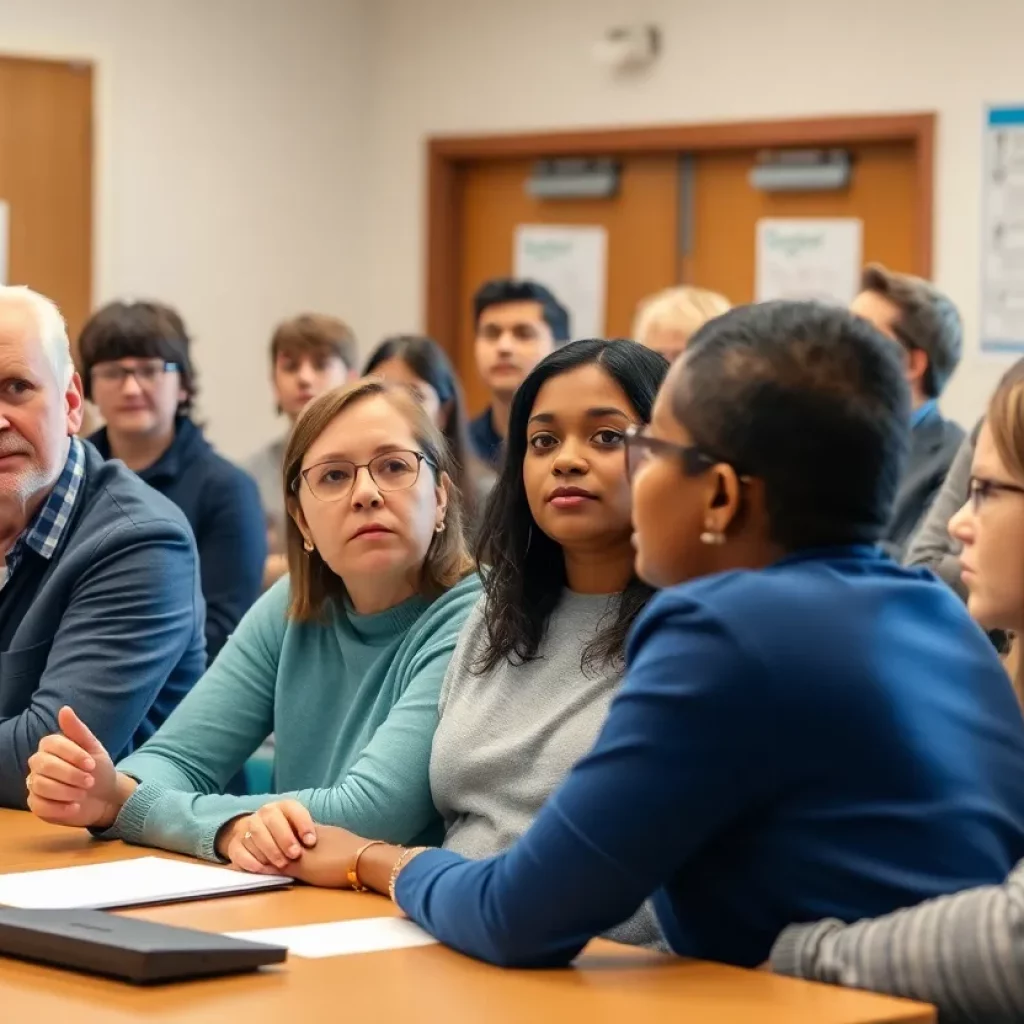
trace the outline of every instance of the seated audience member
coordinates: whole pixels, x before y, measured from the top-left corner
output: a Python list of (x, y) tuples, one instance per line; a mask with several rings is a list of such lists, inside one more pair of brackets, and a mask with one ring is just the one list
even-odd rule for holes
[(851, 310), (869, 321), (900, 346), (912, 401), (910, 449), (893, 507), (892, 518), (881, 539), (895, 558), (902, 559), (910, 540), (940, 490), (965, 436), (960, 426), (942, 417), (937, 401), (960, 361), (962, 346), (962, 325), (959, 313), (951, 301), (928, 282), (909, 275), (892, 273), (877, 263), (866, 267), (861, 282), (862, 291), (851, 304)]
[(494, 482), (494, 473), (471, 453), (467, 431), (468, 420), (464, 398), (456, 373), (443, 349), (433, 340), (424, 336), (402, 335), (385, 339), (371, 355), (364, 368), (364, 375), (372, 375), (410, 389), (422, 404), (444, 435), (454, 462), (453, 480), (462, 493), (467, 524), (476, 524), (479, 512)]
[[(278, 412), (287, 416), (290, 430), (307, 404), (319, 395), (344, 383), (354, 377), (358, 363), (357, 340), (348, 325), (334, 317), (318, 314), (303, 314), (280, 323), (272, 336), (270, 348), (271, 376)], [(281, 488), (282, 468), (287, 439), (287, 433), (253, 455), (243, 467), (256, 479), (267, 524), (269, 553), (263, 584), (268, 587), (287, 572), (285, 542), (287, 514)]]
[[(408, 916), (455, 949), (502, 965), (551, 966), (569, 964), (591, 937), (628, 918), (651, 895), (667, 942), (679, 954), (750, 966), (763, 963), (777, 934), (790, 922), (831, 916), (848, 921), (972, 885), (999, 881), (1024, 851), (1024, 724), (995, 652), (957, 597), (932, 576), (903, 569), (873, 545), (889, 520), (907, 440), (910, 400), (896, 350), (866, 322), (841, 310), (804, 303), (774, 303), (733, 310), (702, 328), (672, 369), (656, 400), (650, 431), (629, 432), (638, 576), (663, 591), (652, 599), (630, 633), (626, 676), (593, 749), (577, 764), (522, 837), (504, 854), (472, 862), (451, 851), (373, 845), (362, 853), (357, 875), (369, 887), (389, 889)], [(312, 865), (320, 854), (315, 846), (300, 855)]]
[(973, 431), (963, 442), (955, 457), (945, 480), (928, 512), (910, 542), (904, 562), (909, 567), (919, 566), (931, 569), (965, 599), (968, 593), (962, 579), (959, 559), (960, 545), (949, 530), (950, 519), (968, 501), (972, 463), (978, 436), (983, 425), (980, 421)]
[(266, 531), (257, 489), (251, 477), (216, 453), (190, 415), (196, 392), (195, 379), (184, 322), (173, 309), (155, 302), (111, 303), (94, 314), (80, 334), (79, 353), (86, 398), (95, 404), (107, 425), (89, 438), (103, 457), (118, 459), (181, 509), (194, 532), (199, 554), (202, 588), (206, 606), (206, 657), (212, 662), (260, 592), (266, 551)]
[(461, 627), (481, 589), (463, 542), (460, 498), (450, 483), (449, 462), (442, 437), (419, 404), (404, 391), (373, 380), (323, 394), (302, 414), (287, 444), (284, 475), (287, 484), (289, 573), (254, 605), (206, 675), (153, 739), (117, 767), (69, 709), (61, 710), (62, 736), (45, 737), (32, 761), (31, 811), (47, 821), (102, 830), (102, 835), (209, 859), (221, 858), (257, 871), (261, 823), (249, 813), (279, 796), (228, 796), (220, 791), (272, 730), (276, 736), (274, 782), (321, 821), (356, 828), (394, 840), (440, 832), (429, 789), (428, 768), (440, 686)]
[[(984, 1021), (988, 1024), (1019, 1024), (1024, 1015), (1024, 866), (1021, 861), (1002, 886), (991, 886), (945, 897), (874, 920), (847, 926), (834, 920), (788, 928), (771, 951), (773, 968), (782, 973), (924, 1000), (939, 1006), (941, 1021)], [(968, 499), (948, 525), (962, 552), (960, 560), (971, 615), (984, 629), (1024, 634), (1024, 360), (1010, 370), (993, 396), (979, 435), (968, 482)], [(1018, 698), (1024, 700), (1020, 676), (1014, 680)]]
[(693, 334), (709, 320), (726, 312), (732, 307), (723, 295), (705, 289), (689, 286), (678, 286), (666, 289), (648, 297), (639, 304), (633, 330), (633, 338), (642, 345), (660, 353), (671, 363), (682, 353)]
[(121, 757), (151, 735), (200, 676), (204, 666), (203, 617), (196, 549), (181, 511), (118, 463), (106, 463), (89, 444), (75, 438), (83, 413), (82, 385), (73, 365), (64, 320), (51, 301), (22, 287), (0, 287), (0, 541), (5, 559), (0, 582), (0, 806), (25, 808), (27, 763), (43, 738), (55, 728), (60, 707), (71, 702), (104, 744)]
[[(505, 462), (482, 527), (477, 561), (484, 566), (484, 596), (468, 619), (442, 687), (439, 724), (430, 761), (433, 799), (447, 826), (444, 849), (480, 859), (505, 849), (523, 834), (555, 787), (592, 745), (623, 675), (626, 635), (653, 591), (634, 575), (630, 494), (623, 451), (627, 427), (649, 422), (655, 394), (668, 368), (663, 358), (628, 341), (575, 341), (545, 358), (527, 377), (512, 402)], [(286, 817), (302, 823), (292, 844), (307, 830), (315, 833), (320, 854), (307, 877), (301, 857), (292, 869), (303, 881), (346, 887), (353, 854), (349, 832), (316, 825), (297, 808), (286, 808)], [(650, 910), (615, 933), (622, 941), (651, 942), (659, 936)], [(278, 870), (289, 867), (286, 856), (271, 835), (272, 845), (265, 853)], [(329, 864), (330, 875), (316, 871)]]
[(484, 412), (469, 424), (470, 439), (477, 457), (493, 469), (499, 469), (512, 399), (516, 389), (533, 367), (559, 344), (570, 338), (569, 314), (548, 289), (535, 282), (496, 278), (484, 284), (474, 296), (473, 309), (476, 334), (475, 353), (478, 371), (490, 394), (490, 404)]

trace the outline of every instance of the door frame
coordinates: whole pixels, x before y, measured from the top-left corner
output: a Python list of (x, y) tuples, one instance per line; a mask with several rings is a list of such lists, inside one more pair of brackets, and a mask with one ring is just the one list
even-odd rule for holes
[(454, 344), (463, 312), (458, 308), (460, 173), (468, 163), (513, 158), (577, 157), (661, 153), (696, 153), (736, 149), (795, 147), (819, 148), (877, 142), (909, 142), (914, 146), (917, 175), (917, 231), (914, 246), (914, 273), (929, 279), (932, 269), (936, 113), (908, 113), (821, 118), (581, 130), (515, 134), (431, 137), (427, 141), (428, 162), (425, 320), (428, 333), (446, 348)]

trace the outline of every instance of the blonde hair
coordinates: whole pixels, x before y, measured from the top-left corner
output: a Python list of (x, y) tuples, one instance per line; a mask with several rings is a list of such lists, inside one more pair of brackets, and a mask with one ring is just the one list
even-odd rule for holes
[[(342, 604), (347, 596), (344, 581), (332, 571), (316, 550), (306, 553), (304, 539), (295, 519), (299, 509), (298, 490), (303, 459), (310, 448), (328, 426), (344, 411), (359, 402), (374, 397), (383, 397), (410, 426), (417, 443), (433, 465), (431, 469), (439, 482), (443, 473), (454, 478), (454, 465), (444, 437), (422, 406), (407, 390), (376, 379), (368, 379), (328, 391), (309, 404), (298, 420), (289, 437), (283, 464), (283, 481), (288, 518), (286, 526), (286, 549), (291, 585), (290, 619), (300, 622), (322, 620), (329, 600)], [(422, 595), (432, 599), (452, 587), (475, 568), (464, 537), (463, 499), (457, 485), (451, 483), (445, 517), (445, 530), (433, 537), (423, 564), (419, 590)]]
[(1024, 358), (1013, 365), (1002, 378), (990, 400), (985, 420), (989, 428), (999, 457), (1011, 475), (1018, 480), (1024, 481)]
[(642, 344), (646, 335), (655, 327), (677, 331), (687, 339), (708, 321), (728, 311), (731, 307), (730, 301), (720, 294), (706, 289), (690, 286), (675, 286), (659, 292), (642, 300), (638, 307), (633, 330), (633, 338)]

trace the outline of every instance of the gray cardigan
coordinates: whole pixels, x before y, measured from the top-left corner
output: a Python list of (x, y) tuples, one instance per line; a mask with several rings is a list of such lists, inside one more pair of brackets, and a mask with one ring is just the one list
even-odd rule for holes
[(958, 593), (966, 599), (966, 590), (961, 580), (959, 558), (960, 545), (950, 536), (948, 525), (950, 520), (967, 500), (975, 445), (983, 420), (979, 422), (969, 436), (965, 438), (952, 463), (944, 483), (915, 535), (911, 539), (905, 560), (905, 565), (927, 567), (933, 571)]

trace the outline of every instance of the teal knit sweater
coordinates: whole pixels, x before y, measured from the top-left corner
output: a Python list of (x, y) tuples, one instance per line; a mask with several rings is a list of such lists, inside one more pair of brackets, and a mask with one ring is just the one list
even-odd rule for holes
[[(429, 787), (429, 764), (440, 687), (462, 625), (480, 593), (479, 577), (472, 575), (432, 603), (416, 596), (382, 613), (366, 616), (335, 609), (326, 624), (288, 621), (289, 580), (281, 580), (254, 605), (210, 669), (152, 739), (117, 767), (142, 783), (103, 836), (214, 860), (216, 834), (227, 821), (273, 800), (292, 798), (304, 803), (316, 821), (396, 843), (407, 843), (429, 834), (440, 825)], [(240, 797), (221, 794), (225, 785), (272, 731), (275, 735), (275, 795)]]

